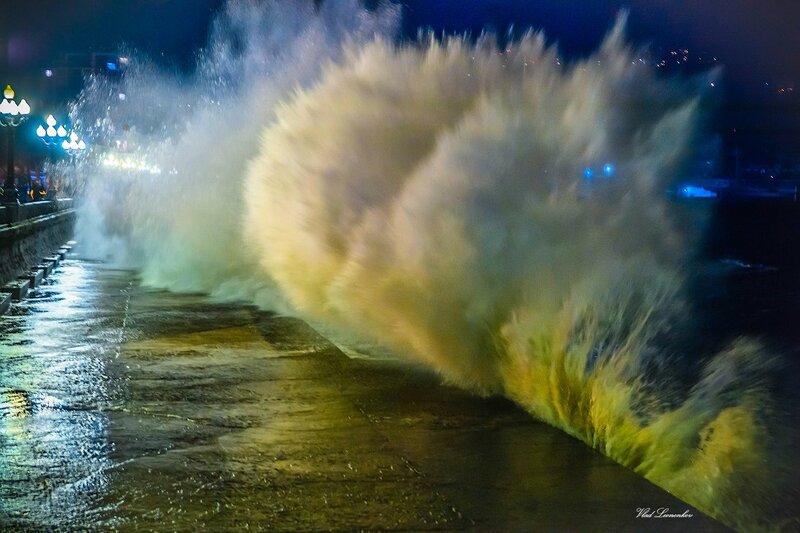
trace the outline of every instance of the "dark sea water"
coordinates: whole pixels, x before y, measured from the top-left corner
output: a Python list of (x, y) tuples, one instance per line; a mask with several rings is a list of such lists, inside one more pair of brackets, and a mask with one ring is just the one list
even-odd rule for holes
[(797, 493), (790, 488), (800, 469), (800, 457), (793, 449), (800, 439), (800, 293), (800, 204), (769, 202), (713, 204), (704, 234), (697, 268), (690, 287), (692, 301), (696, 309), (690, 329), (696, 347), (701, 354), (727, 344), (738, 338), (758, 339), (768, 355), (767, 362), (753, 382), (761, 384), (770, 396), (770, 412), (767, 419), (770, 458), (764, 458), (765, 468), (771, 469), (775, 486), (771, 504), (773, 516), (784, 516), (785, 520), (776, 522), (780, 530), (795, 531), (800, 529), (797, 519), (800, 509)]
[[(750, 203), (720, 204), (713, 206), (701, 249), (701, 260), (708, 270), (705, 277), (698, 276), (695, 294), (711, 335), (756, 335), (790, 352), (800, 347), (800, 314), (798, 307), (800, 300), (800, 205), (789, 203)], [(797, 363), (797, 357), (788, 357), (787, 362)], [(712, 280), (716, 286), (708, 286)]]

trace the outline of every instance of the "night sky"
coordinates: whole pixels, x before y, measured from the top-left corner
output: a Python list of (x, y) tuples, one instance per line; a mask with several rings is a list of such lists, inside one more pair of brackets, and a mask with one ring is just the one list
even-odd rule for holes
[[(405, 29), (413, 35), (418, 27), (428, 26), (449, 32), (478, 31), (487, 28), (503, 31), (510, 26), (542, 28), (569, 53), (583, 53), (592, 49), (607, 30), (619, 9), (626, 8), (631, 12), (630, 34), (638, 42), (667, 47), (688, 47), (701, 53), (719, 55), (727, 67), (726, 75), (732, 84), (745, 84), (762, 79), (778, 83), (794, 83), (800, 68), (800, 32), (796, 29), (800, 18), (800, 2), (792, 0), (613, 0), (407, 0), (401, 3), (406, 7)], [(99, 51), (113, 50), (122, 43), (127, 43), (155, 57), (182, 66), (190, 65), (195, 50), (204, 44), (210, 18), (224, 0), (32, 0), (16, 3), (0, 18), (1, 68), (6, 74), (15, 69), (44, 65), (64, 52)]]
[(719, 56), (724, 61), (730, 81), (737, 84), (747, 84), (760, 77), (778, 83), (792, 83), (800, 69), (800, 33), (796, 30), (800, 17), (800, 3), (795, 0), (632, 0), (625, 2), (610, 0), (578, 1), (574, 0), (514, 1), (490, 0), (440, 0), (431, 2), (408, 2), (414, 21), (424, 24), (431, 23), (455, 30), (465, 27), (478, 28), (487, 24), (503, 30), (511, 23), (544, 28), (550, 38), (559, 42), (566, 52), (588, 52), (596, 45), (621, 8), (630, 9), (630, 33), (635, 42), (667, 47), (688, 47), (694, 52)]
[(141, 49), (154, 57), (164, 54), (170, 61), (187, 63), (191, 61), (193, 51), (205, 43), (208, 26), (214, 10), (222, 4), (222, 0), (58, 0), (31, 0), (27, 2), (16, 2), (12, 10), (0, 19), (0, 42), (3, 70), (45, 66), (64, 53), (97, 52), (114, 51), (122, 43)]

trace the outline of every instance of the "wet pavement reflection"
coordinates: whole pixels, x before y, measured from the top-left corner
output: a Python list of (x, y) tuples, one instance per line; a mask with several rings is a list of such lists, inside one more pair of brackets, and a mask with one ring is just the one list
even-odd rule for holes
[(434, 376), (390, 362), (350, 360), (303, 322), (246, 306), (211, 304), (199, 295), (178, 295), (140, 287), (132, 273), (70, 258), (47, 282), (0, 319), (0, 529), (12, 531), (84, 530), (159, 531), (473, 530), (490, 531), (709, 531), (725, 529), (697, 512), (690, 522), (650, 524), (635, 520), (636, 507), (669, 507), (679, 512), (689, 507), (561, 433), (537, 422), (505, 401), (480, 399), (443, 385)]

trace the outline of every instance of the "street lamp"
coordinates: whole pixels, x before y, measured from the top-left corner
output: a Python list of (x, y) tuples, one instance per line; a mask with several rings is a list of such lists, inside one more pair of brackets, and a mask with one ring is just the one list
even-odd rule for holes
[(47, 129), (43, 125), (39, 125), (36, 131), (37, 136), (49, 147), (62, 144), (61, 142), (67, 135), (67, 131), (62, 124), (60, 126), (54, 116), (51, 113), (46, 119)]
[[(51, 113), (46, 117), (44, 125), (40, 124), (36, 130), (36, 134), (45, 144), (48, 148), (48, 158), (51, 164), (54, 164), (55, 158), (53, 151), (54, 147), (61, 146), (67, 151), (70, 143), (67, 139), (68, 132), (63, 124), (59, 124), (55, 117)], [(46, 182), (51, 183), (49, 175)]]
[(8, 148), (7, 149), (7, 172), (3, 186), (3, 204), (10, 204), (19, 205), (18, 196), (18, 192), (15, 186), (14, 167), (14, 138), (15, 129), (27, 119), (31, 110), (29, 105), (24, 98), (18, 104), (15, 99), (15, 93), (11, 85), (7, 85), (3, 93), (3, 100), (0, 104), (0, 124), (7, 129)]

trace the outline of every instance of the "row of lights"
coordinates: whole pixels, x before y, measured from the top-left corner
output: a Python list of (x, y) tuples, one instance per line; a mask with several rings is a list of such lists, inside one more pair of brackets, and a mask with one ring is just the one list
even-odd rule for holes
[[(2, 200), (4, 204), (18, 204), (14, 173), (14, 130), (26, 120), (31, 112), (31, 108), (25, 99), (15, 101), (15, 90), (8, 84), (3, 93), (3, 99), (0, 103), (0, 126), (8, 128), (9, 137), (8, 144), (8, 166), (3, 186), (3, 196)], [(59, 143), (64, 150), (76, 153), (86, 149), (86, 143), (74, 132), (67, 132), (63, 125), (58, 125), (53, 115), (49, 115), (46, 119), (47, 128), (40, 124), (36, 131), (38, 137), (49, 146)]]
[[(69, 134), (63, 125), (58, 125), (54, 116), (50, 114), (46, 119), (47, 129), (42, 124), (36, 129), (37, 136), (45, 142), (48, 146), (53, 145), (60, 141), (61, 146), (66, 150), (86, 150), (86, 144), (74, 131)], [(18, 104), (15, 100), (15, 90), (8, 84), (3, 93), (4, 98), (0, 106), (0, 125), (7, 127), (16, 127), (27, 119), (31, 111), (30, 106), (24, 98)]]

